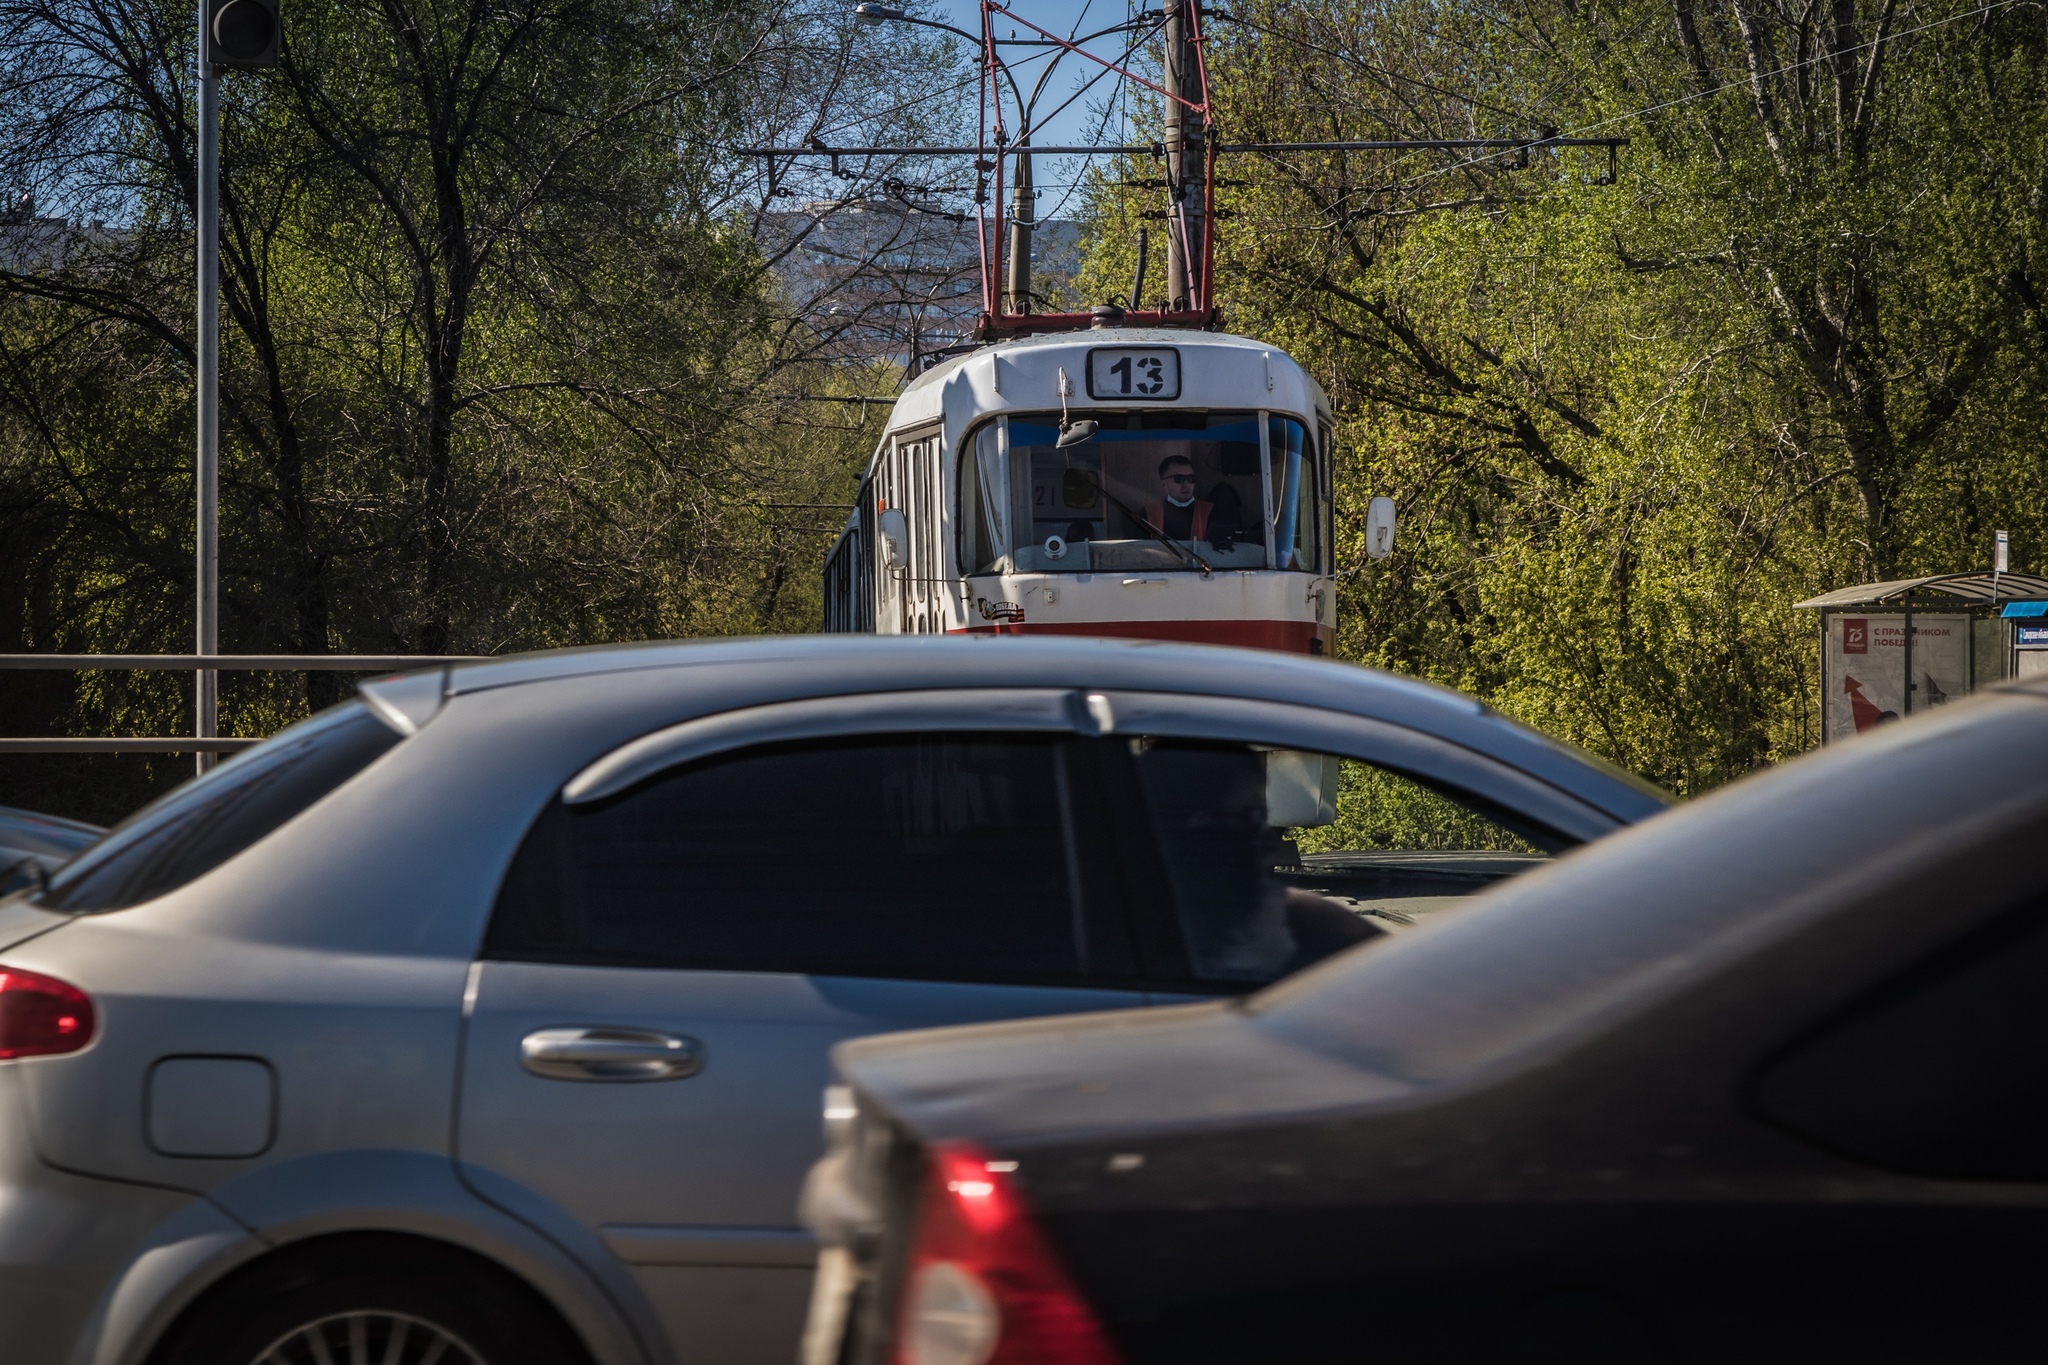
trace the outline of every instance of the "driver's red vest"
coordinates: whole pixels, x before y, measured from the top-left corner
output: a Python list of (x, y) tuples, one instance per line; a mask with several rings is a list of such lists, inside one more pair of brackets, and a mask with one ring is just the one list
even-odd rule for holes
[[(1198, 499), (1193, 502), (1189, 540), (1200, 540), (1206, 536), (1208, 519), (1213, 506), (1209, 501)], [(1145, 510), (1146, 519), (1153, 529), (1165, 535), (1165, 502), (1161, 500), (1149, 504)]]

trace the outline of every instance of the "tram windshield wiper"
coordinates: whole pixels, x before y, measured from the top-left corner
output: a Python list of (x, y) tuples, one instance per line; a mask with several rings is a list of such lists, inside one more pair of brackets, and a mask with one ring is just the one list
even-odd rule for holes
[(1195, 568), (1206, 578), (1213, 574), (1213, 567), (1197, 552), (1166, 535), (1163, 531), (1107, 490), (1099, 472), (1084, 470), (1102, 497), (1121, 511), (1131, 520), (1144, 529), (1148, 536), (1181, 556), (1188, 567)]

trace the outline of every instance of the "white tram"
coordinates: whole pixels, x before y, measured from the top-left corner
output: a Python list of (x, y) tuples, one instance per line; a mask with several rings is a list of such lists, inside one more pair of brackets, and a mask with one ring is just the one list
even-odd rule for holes
[(1335, 606), (1331, 566), (1331, 415), (1322, 388), (1283, 352), (1246, 338), (1191, 330), (1110, 327), (1000, 341), (932, 367), (900, 394), (860, 489), (858, 504), (824, 566), (825, 630), (891, 633), (1053, 633), (1173, 639), (1321, 654), (1330, 647)]

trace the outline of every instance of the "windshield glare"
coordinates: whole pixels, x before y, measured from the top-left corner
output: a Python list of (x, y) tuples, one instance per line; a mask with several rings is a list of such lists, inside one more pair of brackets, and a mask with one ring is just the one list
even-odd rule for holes
[(965, 573), (1135, 571), (1280, 568), (1313, 573), (1321, 568), (1319, 479), (1313, 438), (1301, 420), (1267, 415), (1263, 443), (1259, 413), (1152, 410), (1130, 412), (1076, 411), (1072, 418), (1100, 424), (1090, 439), (1061, 448), (1057, 413), (1018, 414), (987, 423), (972, 434), (960, 461), (961, 557)]

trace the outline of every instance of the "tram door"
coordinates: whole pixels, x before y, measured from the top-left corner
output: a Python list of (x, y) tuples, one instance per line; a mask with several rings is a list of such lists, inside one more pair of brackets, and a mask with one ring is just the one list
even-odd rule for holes
[(939, 570), (939, 474), (941, 430), (934, 428), (893, 438), (877, 470), (875, 496), (881, 507), (901, 510), (905, 520), (907, 561), (877, 575), (878, 601), (877, 628), (885, 633), (934, 634), (943, 631), (941, 577)]

